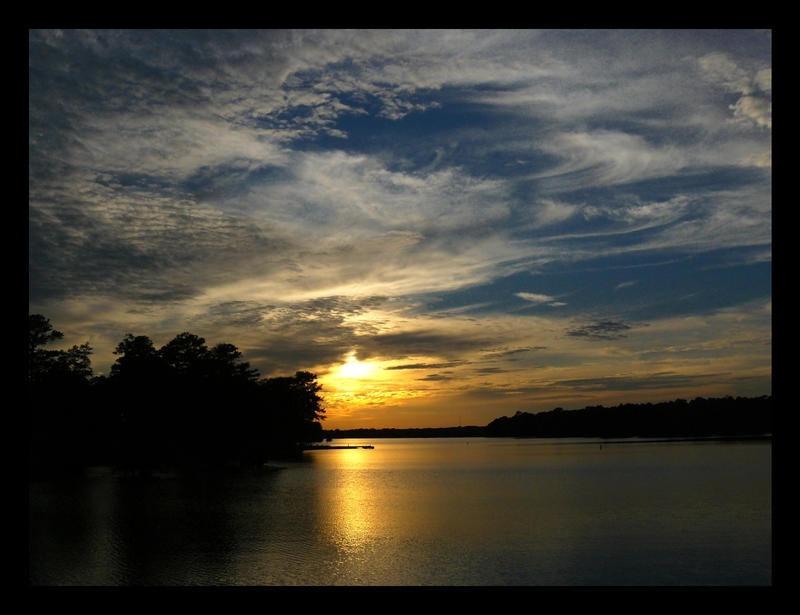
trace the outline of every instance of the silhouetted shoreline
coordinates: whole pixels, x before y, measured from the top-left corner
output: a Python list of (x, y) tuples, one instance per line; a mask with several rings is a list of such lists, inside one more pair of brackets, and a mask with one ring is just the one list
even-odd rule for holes
[(615, 407), (589, 406), (579, 410), (564, 410), (560, 408), (538, 413), (518, 412), (512, 416), (499, 417), (485, 426), (468, 426), (433, 428), (363, 428), (322, 430), (325, 439), (364, 438), (445, 438), (449, 437), (586, 438), (621, 439), (620, 442), (628, 442), (635, 438), (645, 438), (649, 441), (686, 440), (763, 439), (772, 437), (772, 396), (763, 396), (754, 398), (739, 397), (680, 399), (668, 402), (631, 404), (621, 404)]
[(298, 370), (293, 376), (264, 378), (244, 360), (235, 345), (224, 343), (208, 348), (204, 339), (185, 331), (158, 349), (147, 336), (127, 334), (114, 351), (117, 357), (109, 376), (92, 376), (89, 343), (66, 350), (48, 350), (43, 347), (63, 336), (42, 315), (30, 315), (28, 366), (29, 469), (32, 476), (78, 472), (96, 465), (113, 465), (122, 473), (147, 474), (175, 470), (194, 472), (258, 468), (271, 459), (299, 458), (310, 445), (330, 439), (357, 438), (509, 437), (661, 438), (748, 438), (772, 433), (772, 397), (699, 398), (659, 403), (623, 404), (614, 407), (592, 406), (577, 410), (556, 409), (538, 413), (521, 412), (492, 420), (488, 425), (438, 428), (323, 430), (324, 410), (320, 384), (313, 373)]
[(112, 466), (122, 475), (143, 476), (174, 472), (198, 473), (259, 470), (266, 461), (300, 457), (305, 444), (322, 440), (322, 421), (325, 415), (316, 374), (297, 370), (294, 375), (264, 378), (246, 362), (234, 344), (222, 343), (209, 347), (203, 338), (185, 331), (158, 349), (148, 336), (126, 334), (115, 350), (117, 358), (108, 375), (93, 376), (88, 343), (65, 350), (49, 350), (45, 346), (64, 337), (43, 315), (29, 314), (28, 382), (29, 476), (34, 477), (79, 474), (89, 467)]

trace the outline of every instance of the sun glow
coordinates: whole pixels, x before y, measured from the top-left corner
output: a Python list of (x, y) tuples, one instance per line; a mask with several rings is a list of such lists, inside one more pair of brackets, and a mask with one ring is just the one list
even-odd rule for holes
[(351, 354), (348, 358), (347, 362), (340, 366), (337, 375), (340, 378), (363, 378), (367, 377), (375, 370), (375, 366), (366, 362), (361, 362), (356, 359), (354, 354)]

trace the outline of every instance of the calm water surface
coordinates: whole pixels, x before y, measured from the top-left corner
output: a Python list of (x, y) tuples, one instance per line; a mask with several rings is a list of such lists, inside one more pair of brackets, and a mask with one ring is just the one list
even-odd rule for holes
[(656, 442), (612, 443), (595, 440), (458, 439), (347, 440), (349, 444), (374, 444), (374, 449), (308, 451), (304, 461), (280, 464), (281, 469), (257, 475), (189, 479), (169, 476), (148, 480), (123, 479), (99, 468), (78, 481), (30, 483), (30, 581), (36, 585), (745, 585), (772, 584), (771, 442)]

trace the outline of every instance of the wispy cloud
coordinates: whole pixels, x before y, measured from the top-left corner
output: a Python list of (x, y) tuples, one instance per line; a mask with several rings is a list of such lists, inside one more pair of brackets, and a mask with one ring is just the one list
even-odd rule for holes
[(553, 301), (555, 299), (552, 297), (547, 295), (525, 292), (515, 293), (515, 295), (527, 301), (535, 303), (548, 303)]
[(535, 304), (545, 304), (551, 307), (562, 307), (567, 305), (565, 302), (557, 301), (556, 298), (551, 296), (537, 293), (523, 292), (519, 292), (514, 295), (528, 302)]
[(607, 319), (600, 320), (573, 328), (567, 331), (567, 336), (586, 338), (592, 340), (608, 340), (621, 338), (626, 336), (628, 331), (632, 329), (632, 325), (619, 321)]
[(406, 370), (429, 369), (439, 369), (445, 367), (451, 367), (461, 364), (457, 362), (449, 362), (445, 363), (419, 363), (395, 365), (385, 367), (386, 370)]

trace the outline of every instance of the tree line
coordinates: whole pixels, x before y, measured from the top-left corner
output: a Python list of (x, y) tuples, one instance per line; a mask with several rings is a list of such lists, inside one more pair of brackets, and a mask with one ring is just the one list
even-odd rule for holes
[(139, 473), (177, 467), (188, 468), (260, 466), (265, 460), (297, 455), (305, 443), (320, 441), (325, 413), (316, 374), (299, 370), (292, 376), (264, 378), (244, 360), (236, 346), (225, 342), (209, 347), (203, 338), (185, 331), (158, 349), (148, 336), (127, 334), (115, 348), (116, 359), (108, 375), (93, 376), (90, 358), (93, 349), (88, 343), (57, 351), (46, 347), (64, 337), (42, 314), (29, 314), (28, 370), (30, 433), (30, 466), (33, 473), (77, 470), (93, 465), (112, 465), (123, 471)]
[(537, 413), (518, 411), (512, 416), (503, 416), (495, 419), (485, 426), (474, 426), (430, 428), (365, 428), (324, 430), (323, 436), (333, 439), (356, 438), (510, 437), (581, 437), (622, 438), (637, 437), (658, 438), (763, 436), (772, 433), (772, 396), (764, 396), (751, 398), (726, 396), (721, 398), (695, 398), (690, 401), (682, 399), (656, 403), (629, 403), (611, 407), (597, 405), (575, 410), (556, 409)]
[(590, 406), (577, 410), (564, 410), (560, 408), (535, 414), (517, 411), (516, 415), (500, 417), (490, 422), (485, 429), (485, 435), (496, 437), (643, 437), (653, 438), (694, 437), (728, 437), (766, 435), (772, 433), (772, 396), (764, 396), (751, 398), (726, 396), (719, 398), (698, 397), (688, 401), (684, 399), (655, 403), (626, 403), (612, 407)]

